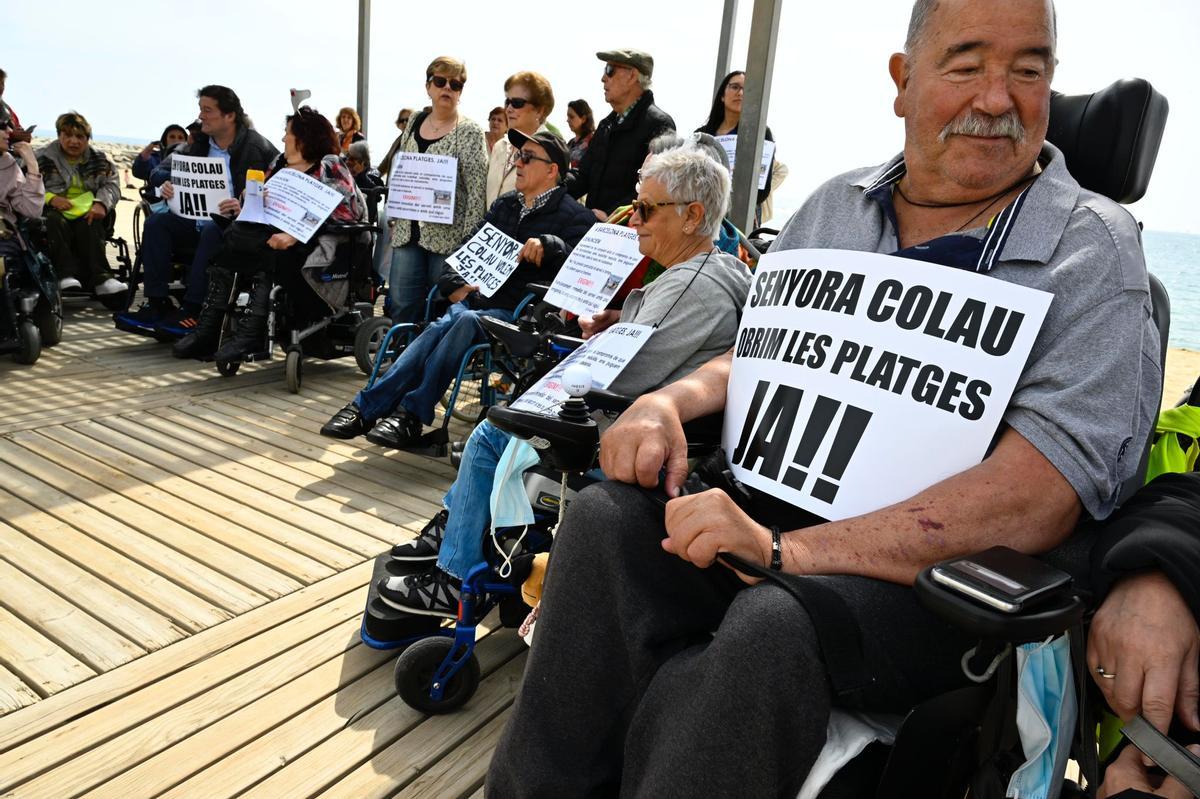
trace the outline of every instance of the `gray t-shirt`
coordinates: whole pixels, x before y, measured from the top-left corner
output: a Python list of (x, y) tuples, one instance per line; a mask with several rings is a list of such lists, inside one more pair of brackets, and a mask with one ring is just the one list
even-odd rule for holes
[[(1089, 514), (1104, 519), (1115, 507), (1124, 481), (1135, 473), (1158, 408), (1162, 381), (1158, 334), (1152, 318), (1148, 282), (1137, 224), (1121, 205), (1080, 187), (1068, 173), (1061, 152), (1047, 142), (1042, 151), (1043, 172), (1031, 186), (1022, 207), (997, 252), (990, 276), (1055, 295), (1003, 419), (1039, 450), (1069, 481)], [(893, 253), (899, 249), (897, 233), (878, 202), (867, 195), (867, 190), (896, 175), (900, 156), (879, 168), (857, 170), (831, 180), (818, 189), (782, 230), (772, 249), (827, 248)]]
[(670, 267), (648, 286), (632, 291), (626, 299), (620, 321), (657, 326), (650, 339), (610, 386), (613, 392), (635, 396), (680, 379), (708, 361), (728, 351), (735, 340), (741, 313), (750, 285), (750, 273), (744, 264), (732, 255), (715, 250)]

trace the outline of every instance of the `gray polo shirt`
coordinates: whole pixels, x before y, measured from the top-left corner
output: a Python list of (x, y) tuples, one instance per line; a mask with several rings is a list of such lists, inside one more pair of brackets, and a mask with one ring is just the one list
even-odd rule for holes
[[(1162, 382), (1158, 334), (1152, 318), (1147, 276), (1137, 223), (1121, 205), (1080, 187), (1067, 171), (1061, 151), (1046, 142), (1041, 157), (1044, 170), (1023, 196), (1019, 214), (1006, 219), (1004, 229), (980, 230), (977, 235), (988, 237), (988, 275), (1050, 293), (1055, 296), (1003, 419), (1034, 446), (1068, 479), (1088, 513), (1100, 519), (1114, 509), (1124, 481), (1134, 474), (1158, 409)], [(867, 193), (904, 173), (901, 155), (881, 167), (856, 170), (825, 182), (787, 223), (772, 249), (832, 248), (892, 254), (899, 249), (897, 232), (880, 204)]]

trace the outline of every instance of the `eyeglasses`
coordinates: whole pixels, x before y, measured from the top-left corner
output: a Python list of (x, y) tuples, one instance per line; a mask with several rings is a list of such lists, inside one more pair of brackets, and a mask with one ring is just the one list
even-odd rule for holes
[(514, 97), (506, 97), (504, 103), (506, 107), (510, 106), (515, 109), (521, 109), (531, 102), (529, 100), (524, 98)]
[(692, 201), (683, 202), (677, 201), (649, 202), (641, 200), (635, 200), (632, 204), (632, 208), (633, 212), (639, 215), (644, 222), (649, 220), (655, 208), (667, 206), (683, 206), (690, 205)]
[(726, 89), (735, 93), (744, 93), (745, 87), (741, 84), (737, 84), (731, 83), (727, 85)]
[(453, 92), (461, 92), (465, 86), (465, 82), (455, 79), (449, 79), (443, 76), (437, 75), (427, 76), (427, 82), (431, 82), (438, 88), (444, 88), (448, 85)]
[(531, 152), (522, 150), (515, 152), (514, 155), (514, 160), (522, 164), (526, 165), (535, 160), (549, 164), (555, 164), (553, 160), (537, 156)]
[(405, 117), (406, 118), (401, 118), (397, 120), (397, 124), (401, 126), (407, 126), (408, 122), (409, 122), (409, 118)]

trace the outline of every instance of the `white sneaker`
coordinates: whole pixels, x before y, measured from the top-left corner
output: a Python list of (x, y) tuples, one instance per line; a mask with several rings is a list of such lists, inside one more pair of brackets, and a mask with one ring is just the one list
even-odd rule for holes
[(60, 280), (59, 284), (60, 290), (78, 289), (81, 288), (81, 283), (76, 279), (71, 277), (67, 277)]
[(108, 278), (103, 282), (94, 287), (94, 293), (98, 296), (103, 296), (115, 294), (128, 290), (128, 285), (113, 278)]

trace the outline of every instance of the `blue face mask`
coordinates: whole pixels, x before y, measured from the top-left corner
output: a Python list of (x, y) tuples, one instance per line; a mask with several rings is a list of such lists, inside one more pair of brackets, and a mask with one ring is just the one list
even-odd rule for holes
[(524, 472), (540, 461), (536, 451), (528, 442), (514, 437), (508, 443), (497, 465), (490, 501), (493, 534), (498, 528), (530, 525), (535, 521), (523, 481)]
[(1044, 642), (1024, 644), (1017, 649), (1018, 681), (1017, 725), (1026, 761), (1012, 776), (1005, 795), (1011, 799), (1056, 799), (1060, 793), (1078, 712), (1068, 636), (1064, 635)]

